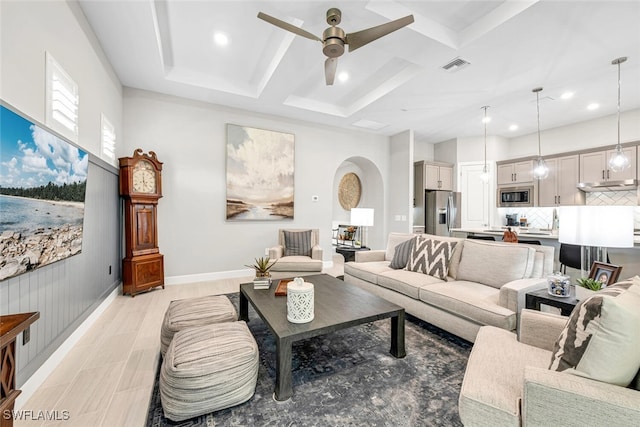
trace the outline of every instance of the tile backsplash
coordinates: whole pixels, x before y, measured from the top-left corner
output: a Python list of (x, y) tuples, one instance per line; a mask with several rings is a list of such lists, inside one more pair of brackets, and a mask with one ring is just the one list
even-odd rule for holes
[[(606, 192), (595, 192), (587, 193), (586, 202), (587, 205), (614, 205), (635, 206), (634, 215), (634, 229), (640, 229), (640, 208), (638, 205), (639, 196), (637, 191), (610, 191)], [(510, 214), (518, 214), (518, 218), (525, 217), (528, 223), (530, 228), (550, 228), (552, 225), (553, 212), (554, 208), (550, 207), (535, 207), (533, 208), (499, 208), (498, 210), (500, 217), (501, 225), (506, 225), (506, 220), (505, 215)], [(557, 212), (560, 210), (556, 208)]]

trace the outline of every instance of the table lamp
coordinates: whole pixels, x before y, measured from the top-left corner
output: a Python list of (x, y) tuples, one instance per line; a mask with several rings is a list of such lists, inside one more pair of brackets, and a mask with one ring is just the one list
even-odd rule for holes
[(596, 261), (607, 263), (607, 248), (628, 248), (634, 246), (633, 235), (634, 223), (633, 206), (567, 206), (560, 208), (559, 242), (582, 246), (581, 257), (581, 265), (582, 277), (588, 277), (592, 263)]
[(350, 225), (358, 226), (358, 232), (360, 236), (360, 247), (366, 247), (366, 227), (374, 225), (374, 208), (352, 208), (351, 211), (350, 221)]

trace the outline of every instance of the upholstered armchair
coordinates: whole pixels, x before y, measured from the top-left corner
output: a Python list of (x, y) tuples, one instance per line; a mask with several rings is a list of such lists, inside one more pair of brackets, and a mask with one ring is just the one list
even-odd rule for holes
[[(568, 318), (554, 314), (522, 309), (519, 336), (509, 331), (489, 326), (480, 328), (468, 362), (459, 398), (459, 414), (464, 426), (637, 426), (640, 419), (640, 373), (636, 373), (640, 364), (637, 325), (640, 306), (640, 278), (637, 285), (623, 294), (620, 289), (614, 290), (618, 295), (595, 296), (581, 302)], [(603, 314), (594, 318), (590, 313), (595, 310)], [(574, 368), (569, 362), (576, 358), (580, 358)], [(558, 370), (559, 364), (564, 364), (565, 370)], [(592, 334), (590, 339), (584, 338), (587, 333)]]
[(323, 251), (319, 244), (319, 229), (280, 229), (278, 232), (278, 245), (269, 249), (269, 257), (273, 260), (278, 260), (270, 270), (274, 277), (283, 277), (295, 275), (299, 276), (304, 275), (317, 274), (322, 271), (323, 263)]

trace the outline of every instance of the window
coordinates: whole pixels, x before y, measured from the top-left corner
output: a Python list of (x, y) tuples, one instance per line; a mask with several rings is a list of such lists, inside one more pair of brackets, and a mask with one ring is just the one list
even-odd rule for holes
[[(47, 125), (67, 135), (71, 136), (73, 140), (77, 140), (78, 132), (78, 107), (79, 103), (78, 86), (48, 51), (46, 54), (46, 117)], [(63, 125), (61, 127), (55, 125), (57, 124)]]
[(104, 158), (108, 159), (111, 163), (115, 163), (116, 136), (114, 127), (105, 116), (104, 114), (101, 114), (101, 128), (102, 154)]

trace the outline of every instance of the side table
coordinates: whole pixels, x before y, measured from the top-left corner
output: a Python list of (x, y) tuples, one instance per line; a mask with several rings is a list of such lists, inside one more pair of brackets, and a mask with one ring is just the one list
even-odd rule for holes
[(360, 248), (345, 246), (339, 246), (337, 247), (336, 248), (336, 252), (344, 256), (345, 262), (354, 261), (355, 259), (355, 253), (358, 251), (368, 251), (371, 249), (367, 247), (360, 247)]
[(579, 301), (575, 297), (573, 293), (568, 297), (559, 297), (550, 295), (546, 289), (539, 290), (526, 293), (525, 302), (525, 308), (539, 311), (541, 304), (552, 306), (560, 309), (562, 315), (569, 316)]

